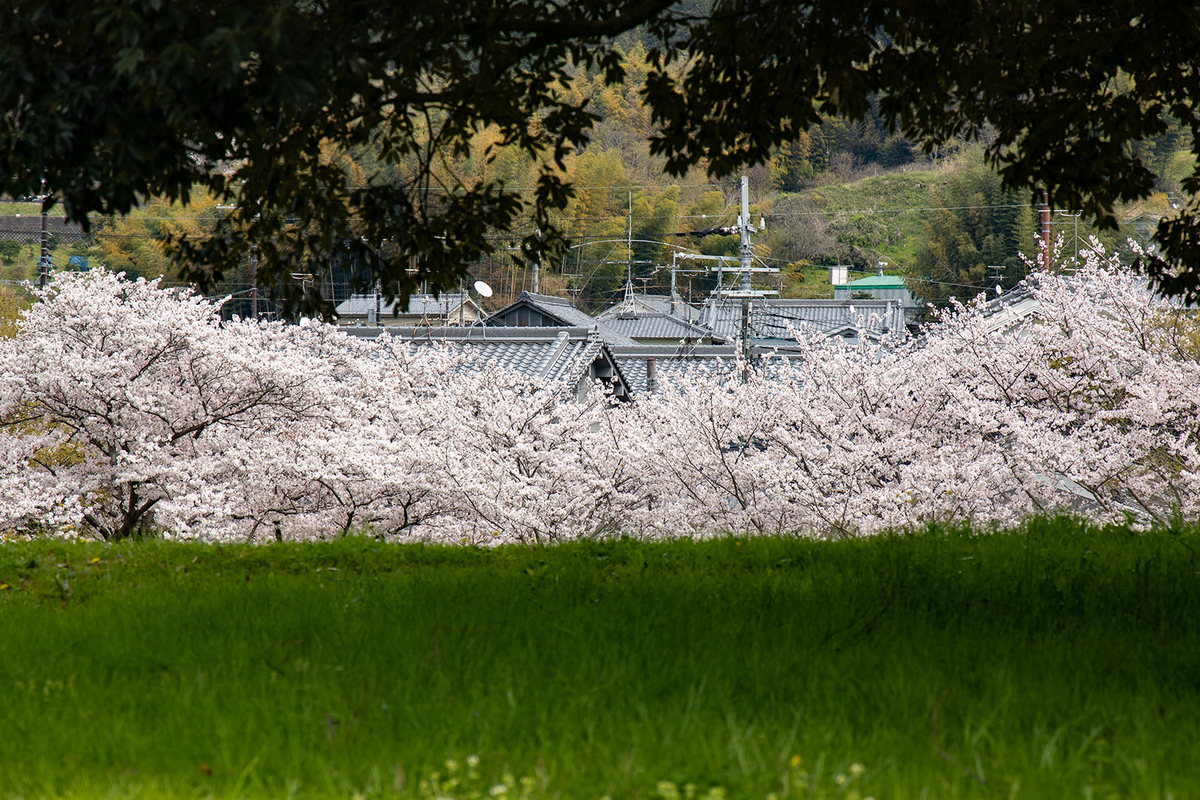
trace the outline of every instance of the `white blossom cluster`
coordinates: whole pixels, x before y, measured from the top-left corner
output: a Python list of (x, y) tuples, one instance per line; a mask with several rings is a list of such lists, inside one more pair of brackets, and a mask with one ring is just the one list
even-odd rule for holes
[(1200, 513), (1200, 328), (1193, 313), (1149, 294), (1137, 276), (1096, 258), (1072, 276), (1036, 275), (1028, 281), (1037, 314), (1021, 318), (982, 303), (956, 307), (916, 339), (852, 345), (797, 334), (803, 356), (752, 374), (748, 382), (697, 372), (677, 386), (628, 404), (568, 401), (560, 389), (495, 369), (475, 369), (467, 355), (392, 340), (357, 341), (328, 326), (221, 320), (219, 302), (101, 271), (58, 276), (21, 320), (17, 337), (0, 341), (0, 530), (8, 536), (58, 535), (119, 539), (140, 533), (218, 541), (317, 539), (359, 532), (395, 540), (459, 543), (545, 542), (601, 535), (708, 536), (730, 531), (813, 536), (861, 535), (942, 520), (1005, 526), (1033, 513), (1071, 512), (1101, 519), (1165, 523)]

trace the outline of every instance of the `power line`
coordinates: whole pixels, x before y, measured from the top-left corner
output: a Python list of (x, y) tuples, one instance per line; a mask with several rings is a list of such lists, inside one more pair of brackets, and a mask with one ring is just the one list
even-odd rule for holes
[(937, 207), (906, 207), (886, 209), (833, 210), (825, 211), (818, 210), (802, 212), (768, 212), (761, 214), (767, 218), (778, 217), (782, 218), (810, 216), (834, 216), (842, 214), (870, 214), (903, 213), (918, 211), (946, 211), (1021, 208), (1037, 208), (1032, 204), (997, 204), (993, 205), (976, 205)]

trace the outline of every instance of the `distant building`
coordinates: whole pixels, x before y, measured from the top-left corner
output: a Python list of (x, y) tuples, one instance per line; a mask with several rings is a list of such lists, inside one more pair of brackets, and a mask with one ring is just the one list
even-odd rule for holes
[[(741, 349), (735, 344), (718, 345), (641, 345), (634, 347), (615, 346), (610, 349), (633, 395), (684, 389), (694, 375), (716, 376), (731, 384), (741, 380), (738, 358)], [(768, 346), (754, 345), (751, 350), (752, 361), (772, 376), (776, 366), (784, 364), (796, 355)]]
[[(818, 333), (829, 337), (856, 341), (861, 337), (877, 339), (885, 335), (903, 336), (915, 330), (915, 306), (906, 308), (901, 300), (868, 298), (827, 300), (759, 298), (751, 302), (749, 323), (751, 340), (757, 345), (786, 348), (795, 342), (793, 333)], [(702, 309), (699, 324), (712, 330), (715, 337), (731, 341), (741, 338), (741, 300), (712, 297)]]
[(581, 327), (549, 327), (497, 328), (478, 325), (472, 327), (387, 327), (383, 328), (343, 327), (348, 334), (365, 338), (385, 335), (397, 337), (419, 346), (445, 346), (468, 349), (473, 358), (468, 362), (472, 370), (495, 366), (559, 387), (564, 397), (581, 401), (593, 399), (592, 389), (597, 380), (609, 387), (616, 399), (629, 400), (632, 396), (631, 388), (612, 353), (596, 331)]
[(903, 309), (915, 309), (917, 306), (902, 277), (883, 274), (880, 270), (880, 274), (835, 285), (834, 290), (834, 300), (865, 299), (890, 300), (898, 302)]
[(381, 297), (377, 302), (375, 294), (353, 295), (337, 305), (335, 312), (340, 324), (377, 324), (374, 318), (378, 301), (379, 310), (378, 324), (390, 327), (436, 327), (470, 325), (481, 318), (481, 308), (465, 293), (428, 294), (411, 294), (406, 304), (401, 305), (398, 299), (389, 303)]
[(654, 313), (671, 315), (689, 322), (696, 322), (701, 314), (699, 309), (685, 302), (677, 296), (636, 293), (629, 289), (622, 300), (596, 315), (597, 320), (606, 321), (615, 317), (627, 315), (638, 315)]
[(724, 340), (709, 329), (697, 324), (701, 311), (683, 302), (677, 296), (641, 294), (633, 292), (632, 285), (627, 285), (623, 300), (594, 316), (598, 322), (629, 337), (641, 345), (710, 344), (721, 344)]
[(575, 327), (593, 330), (602, 340), (611, 345), (631, 346), (637, 344), (634, 340), (607, 324), (575, 308), (567, 298), (534, 293), (526, 291), (515, 301), (487, 317), (484, 322), (489, 327), (528, 328), (551, 327)]
[(1131, 227), (1135, 239), (1144, 247), (1150, 245), (1165, 212), (1143, 212), (1126, 220), (1122, 223), (1127, 229)]
[(658, 345), (699, 344), (703, 345), (722, 344), (725, 338), (716, 336), (711, 329), (692, 323), (670, 314), (653, 312), (644, 312), (640, 314), (627, 313), (607, 318), (603, 323), (608, 328), (629, 337), (641, 345)]
[(642, 345), (631, 347), (613, 347), (611, 350), (633, 395), (658, 392), (668, 389), (682, 389), (689, 375), (695, 372), (725, 376), (732, 382), (738, 381), (737, 364), (738, 348), (731, 344), (715, 346), (666, 346)]

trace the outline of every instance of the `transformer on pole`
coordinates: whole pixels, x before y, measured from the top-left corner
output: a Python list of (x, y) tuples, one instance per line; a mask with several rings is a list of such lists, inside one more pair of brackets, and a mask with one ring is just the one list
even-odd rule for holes
[[(719, 299), (741, 299), (741, 319), (740, 332), (742, 361), (742, 381), (748, 383), (751, 354), (750, 335), (750, 304), (753, 299), (779, 294), (777, 290), (760, 290), (752, 288), (751, 273), (759, 272), (778, 273), (778, 269), (766, 266), (754, 266), (755, 258), (750, 240), (750, 234), (759, 232), (761, 228), (751, 226), (749, 220), (748, 181), (743, 175), (740, 180), (741, 210), (736, 226), (716, 228), (710, 230), (690, 232), (681, 235), (740, 234), (740, 246), (738, 258), (723, 256), (683, 253), (675, 255), (679, 259), (717, 261), (717, 266), (710, 267), (718, 272), (718, 284), (712, 295)], [(726, 263), (736, 262), (740, 276), (738, 288), (727, 291), (723, 290), (723, 275)]]

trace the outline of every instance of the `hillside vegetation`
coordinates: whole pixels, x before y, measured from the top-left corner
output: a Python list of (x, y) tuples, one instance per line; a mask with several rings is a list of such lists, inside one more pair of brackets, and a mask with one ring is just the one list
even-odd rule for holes
[[(886, 260), (889, 271), (907, 276), (916, 295), (941, 306), (950, 295), (969, 296), (1000, 281), (1010, 287), (1025, 274), (1022, 256), (1036, 253), (1035, 198), (1001, 193), (996, 176), (984, 166), (980, 144), (957, 140), (931, 153), (922, 153), (900, 135), (889, 131), (873, 112), (857, 123), (828, 118), (776, 151), (768, 163), (750, 170), (752, 223), (762, 218), (768, 230), (755, 236), (756, 252), (782, 273), (761, 280), (785, 296), (830, 297), (825, 265), (848, 264), (864, 275)], [(710, 254), (733, 254), (737, 237), (676, 235), (736, 224), (738, 204), (735, 182), (713, 183), (700, 166), (679, 180), (668, 179), (647, 147), (653, 126), (639, 91), (647, 73), (644, 46), (631, 36), (626, 49), (626, 82), (611, 87), (582, 67), (565, 94), (599, 117), (591, 140), (567, 159), (563, 168), (578, 190), (555, 220), (571, 246), (542, 270), (543, 291), (573, 294), (584, 308), (600, 306), (619, 295), (628, 276), (652, 291), (667, 290), (672, 250), (687, 248)], [(161, 247), (170, 236), (202, 237), (223, 212), (203, 197), (184, 209), (150, 199), (126, 220), (97, 220), (93, 234), (80, 244), (54, 246), (54, 265), (62, 268), (70, 255), (84, 256), (111, 269), (147, 277), (175, 274)], [(491, 128), (478, 131), (466, 152), (445, 154), (439, 178), (447, 191), (484, 180), (499, 180), (518, 193), (528, 193), (536, 183), (537, 165)], [(1160, 194), (1121, 213), (1126, 220), (1145, 213), (1155, 218), (1181, 202), (1179, 180), (1191, 167), (1177, 127), (1143, 144), (1141, 155), (1158, 174)], [(484, 278), (497, 290), (491, 305), (505, 304), (533, 284), (530, 266), (513, 246), (512, 234), (496, 234), (492, 255), (468, 267), (473, 278)], [(407, 165), (386, 162), (369, 149), (343, 153), (326, 147), (323, 159), (344, 171), (349, 188), (401, 179)], [(315, 258), (310, 268), (326, 296), (339, 297), (358, 287), (359, 265), (336, 254)], [(1093, 229), (1064, 212), (1053, 217), (1054, 232), (1068, 252), (1088, 245)], [(5, 279), (33, 278), (37, 246), (27, 241), (17, 252), (0, 253)], [(698, 299), (715, 285), (712, 273), (686, 273), (679, 282)], [(1111, 253), (1129, 234), (1146, 242), (1147, 228), (1133, 225), (1101, 239)], [(219, 288), (231, 294), (250, 286), (248, 262)], [(37, 203), (0, 204), (0, 225), (6, 215), (39, 213)]]

